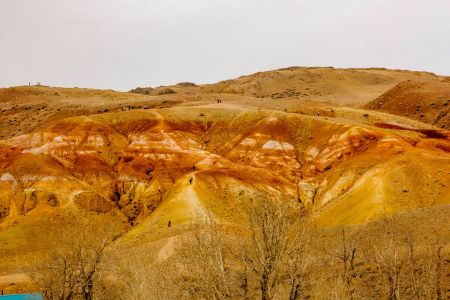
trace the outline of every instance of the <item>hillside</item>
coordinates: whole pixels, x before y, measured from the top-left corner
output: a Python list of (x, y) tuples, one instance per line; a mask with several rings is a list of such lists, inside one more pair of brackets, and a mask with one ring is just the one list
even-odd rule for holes
[(108, 90), (102, 90), (75, 88), (61, 88), (41, 86), (23, 86), (21, 87), (16, 87), (0, 89), (0, 121), (2, 125), (0, 129), (0, 139), (16, 136), (57, 120), (76, 115), (83, 115), (96, 114), (111, 111), (119, 111), (145, 107), (149, 108), (163, 106), (167, 104), (156, 98), (136, 94), (124, 93)]
[(376, 98), (400, 82), (407, 80), (416, 80), (426, 82), (440, 81), (441, 77), (431, 73), (400, 70), (379, 69), (375, 68), (369, 69), (340, 69), (329, 67), (291, 67), (272, 71), (261, 72), (213, 84), (203, 85), (197, 85), (182, 83), (174, 86), (131, 90), (135, 92), (153, 95), (159, 95), (167, 93), (213, 93), (238, 95), (278, 100), (283, 99), (295, 99), (310, 100), (340, 105), (360, 106)]
[[(237, 235), (248, 225), (244, 214), (253, 206), (260, 206), (266, 198), (277, 199), (306, 211), (316, 226), (326, 231), (346, 226), (356, 229), (362, 237), (371, 229), (361, 227), (388, 215), (399, 215), (411, 226), (418, 220), (426, 226), (416, 229), (431, 232), (431, 218), (447, 219), (450, 207), (450, 134), (445, 102), (448, 97), (448, 82), (431, 73), (375, 69), (288, 68), (207, 85), (179, 84), (175, 86), (136, 90), (132, 93), (73, 88), (19, 87), (0, 90), (0, 198), (0, 288), (16, 281), (29, 282), (21, 271), (26, 266), (32, 266), (51, 243), (52, 220), (59, 220), (62, 229), (71, 227), (70, 215), (79, 211), (119, 222), (126, 232), (110, 247), (120, 253), (146, 246), (150, 255), (169, 257), (172, 243), (183, 238), (192, 222), (201, 217), (213, 216), (229, 235)], [(442, 226), (443, 255), (450, 253), (448, 231)], [(415, 118), (411, 113), (419, 105), (424, 117)]]
[(262, 72), (214, 84), (200, 85), (189, 83), (182, 83), (172, 86), (153, 88), (137, 88), (131, 93), (125, 93), (108, 90), (100, 90), (76, 88), (72, 89), (41, 86), (28, 86), (0, 89), (0, 120), (3, 125), (0, 129), (0, 138), (7, 138), (31, 131), (53, 121), (71, 116), (95, 114), (114, 111), (115, 112), (142, 108), (146, 109), (162, 107), (170, 107), (175, 105), (207, 104), (215, 103), (219, 100), (252, 107), (281, 110), (286, 108), (299, 109), (310, 114), (317, 114), (316, 105), (347, 105), (358, 107), (368, 103), (404, 80), (416, 80), (422, 82), (439, 82), (442, 78), (431, 73), (381, 69), (349, 69), (292, 67), (273, 71)]
[(450, 128), (450, 81), (448, 78), (440, 81), (429, 82), (415, 81), (408, 80), (400, 83), (376, 99), (365, 105), (365, 108), (388, 112), (389, 113), (404, 116), (437, 126), (438, 127), (449, 130)]
[[(40, 196), (56, 205), (79, 204), (100, 211), (121, 208), (132, 223), (149, 215), (180, 181), (187, 181), (188, 175), (198, 177), (201, 181), (218, 176), (226, 181), (228, 177), (246, 184), (269, 186), (285, 196), (298, 199), (306, 206), (312, 206), (320, 216), (331, 209), (332, 223), (347, 222), (361, 222), (383, 210), (394, 210), (448, 202), (449, 186), (444, 162), (448, 160), (449, 141), (448, 132), (442, 131), (442, 136), (427, 130), (428, 136), (411, 130), (388, 130), (372, 126), (340, 123), (335, 121), (294, 114), (265, 111), (242, 111), (235, 109), (192, 108), (173, 108), (154, 111), (139, 111), (70, 118), (55, 123), (36, 132), (2, 141), (2, 183), (8, 187), (16, 186), (15, 195), (20, 198), (23, 192), (25, 202), (4, 203), (2, 217), (24, 213), (40, 203)], [(357, 194), (376, 186), (379, 192), (373, 193), (362, 202)], [(420, 161), (420, 166), (416, 163), (414, 169), (410, 169), (411, 161)], [(337, 213), (333, 209), (345, 209), (347, 214)], [(421, 202), (424, 195), (429, 195), (426, 203)], [(92, 200), (81, 196), (85, 194), (92, 196)], [(396, 203), (385, 202), (395, 197)], [(18, 194), (17, 186), (25, 189)], [(419, 184), (427, 187), (415, 190)], [(420, 173), (427, 173), (427, 177), (420, 177)], [(11, 199), (5, 195), (2, 199)], [(414, 177), (411, 172), (418, 172)]]

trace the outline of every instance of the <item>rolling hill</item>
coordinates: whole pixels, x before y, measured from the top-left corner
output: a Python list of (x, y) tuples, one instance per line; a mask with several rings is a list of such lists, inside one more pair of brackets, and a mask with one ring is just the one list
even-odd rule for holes
[[(423, 209), (450, 210), (450, 139), (448, 109), (450, 86), (444, 78), (430, 73), (379, 69), (298, 68), (294, 67), (250, 75), (209, 85), (179, 84), (174, 86), (135, 90), (131, 93), (108, 91), (46, 87), (19, 87), (0, 89), (0, 245), (0, 261), (4, 266), (3, 275), (20, 272), (19, 264), (46, 245), (47, 220), (71, 211), (82, 210), (120, 220), (127, 229), (119, 244), (134, 245), (153, 242), (156, 250), (170, 237), (183, 233), (184, 228), (200, 214), (211, 214), (221, 223), (231, 227), (241, 227), (243, 213), (260, 193), (301, 205), (321, 228), (363, 224), (387, 214), (406, 214)], [(166, 227), (171, 223), (171, 233)]]

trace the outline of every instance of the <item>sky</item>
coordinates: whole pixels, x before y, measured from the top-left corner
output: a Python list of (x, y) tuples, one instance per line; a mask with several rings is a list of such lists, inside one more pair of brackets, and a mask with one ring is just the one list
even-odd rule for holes
[(261, 71), (291, 66), (379, 67), (429, 71), (443, 75), (450, 75), (450, 0), (0, 0), (0, 88), (38, 82), (46, 85), (70, 87), (87, 87), (125, 91), (135, 87), (168, 85), (180, 82), (211, 83)]

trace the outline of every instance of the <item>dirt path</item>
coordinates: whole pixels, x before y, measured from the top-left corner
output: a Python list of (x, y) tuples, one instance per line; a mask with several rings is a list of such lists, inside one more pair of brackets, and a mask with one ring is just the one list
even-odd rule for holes
[[(186, 206), (191, 213), (195, 215), (191, 216), (195, 219), (196, 218), (204, 219), (209, 217), (211, 213), (206, 211), (201, 202), (201, 200), (195, 190), (196, 178), (195, 174), (202, 171), (196, 171), (189, 174), (183, 178), (184, 182), (182, 184), (182, 192), (177, 195), (177, 201), (183, 201)], [(158, 253), (157, 258), (158, 261), (163, 261), (170, 257), (174, 252), (174, 245), (177, 237), (168, 237), (165, 244)]]
[(157, 257), (157, 261), (161, 262), (167, 259), (171, 256), (173, 255), (174, 251), (175, 237), (169, 237), (166, 242), (164, 246), (159, 250)]
[(159, 131), (164, 132), (168, 127), (165, 121), (163, 116), (159, 113), (156, 111), (152, 111), (152, 112), (155, 116), (155, 117), (158, 122), (153, 128), (153, 130), (154, 130), (158, 129)]
[(225, 103), (220, 103), (204, 104), (193, 106), (191, 107), (200, 108), (211, 108), (218, 109), (216, 108), (223, 109), (230, 109), (243, 111), (246, 110), (255, 110), (259, 107), (255, 106), (238, 103), (234, 103), (224, 102)]
[(0, 285), (6, 285), (14, 283), (16, 284), (21, 283), (25, 283), (30, 281), (30, 278), (24, 273), (14, 273), (16, 274), (12, 274), (0, 276)]
[(82, 190), (78, 189), (79, 190), (75, 190), (68, 195), (67, 199), (68, 199), (67, 203), (63, 206), (61, 207), (65, 208), (70, 206), (74, 206), (75, 204), (75, 200), (76, 196), (84, 192), (86, 190)]
[(198, 196), (198, 195), (195, 190), (194, 187), (196, 183), (196, 178), (195, 174), (200, 171), (196, 171), (189, 174), (187, 177), (186, 183), (183, 184), (183, 191), (181, 194), (183, 197), (185, 202), (197, 216), (202, 218), (207, 216), (207, 214), (203, 206), (202, 207), (201, 201)]

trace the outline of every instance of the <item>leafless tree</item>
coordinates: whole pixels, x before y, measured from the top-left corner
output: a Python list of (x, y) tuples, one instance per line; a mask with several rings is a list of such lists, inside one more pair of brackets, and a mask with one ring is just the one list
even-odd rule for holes
[(116, 248), (109, 256), (106, 264), (111, 267), (112, 271), (107, 273), (103, 273), (100, 282), (96, 282), (95, 299), (102, 300), (114, 299), (121, 300), (131, 299), (142, 300), (175, 299), (181, 297), (179, 282), (177, 264), (174, 263), (176, 257), (170, 257), (166, 260), (160, 261), (155, 258), (150, 245), (145, 244), (140, 246), (130, 247), (129, 246)]
[(206, 216), (198, 216), (196, 221), (191, 225), (189, 233), (182, 237), (176, 248), (177, 256), (175, 263), (179, 276), (177, 285), (184, 291), (184, 296), (188, 298), (217, 299), (235, 298), (237, 292), (236, 275), (231, 265), (231, 254), (226, 241), (226, 235), (220, 229), (220, 224), (215, 221), (212, 215)]
[(246, 269), (251, 271), (256, 278), (257, 285), (260, 291), (262, 300), (273, 299), (276, 293), (278, 288), (288, 285), (290, 299), (297, 299), (302, 295), (303, 275), (310, 261), (308, 250), (310, 235), (307, 229), (309, 225), (302, 214), (302, 211), (297, 207), (290, 207), (281, 201), (271, 202), (271, 200), (263, 198), (254, 206), (249, 218), (249, 227), (250, 237), (246, 246), (242, 251), (241, 260)]
[(176, 250), (172, 263), (172, 268), (177, 270), (173, 283), (183, 292), (180, 297), (206, 299), (233, 299), (240, 298), (247, 299), (254, 298), (260, 295), (261, 299), (272, 299), (276, 295), (285, 295), (291, 299), (299, 299), (306, 296), (306, 275), (311, 264), (311, 259), (309, 253), (311, 235), (309, 222), (302, 214), (300, 207), (290, 207), (280, 201), (274, 201), (264, 198), (257, 200), (249, 213), (248, 227), (244, 228), (236, 227), (232, 229), (225, 224), (218, 222), (211, 216), (200, 216), (190, 228), (189, 233), (180, 238)]
[(347, 233), (345, 227), (342, 227), (341, 230), (340, 240), (340, 244), (334, 254), (334, 255), (339, 261), (342, 267), (341, 272), (342, 281), (344, 282), (347, 291), (347, 295), (350, 299), (354, 299), (354, 280), (357, 275), (357, 269), (362, 263), (357, 261), (357, 247), (355, 241), (352, 236)]
[(375, 264), (377, 272), (381, 275), (382, 280), (380, 286), (388, 299), (400, 299), (401, 293), (401, 281), (405, 266), (404, 257), (406, 257), (406, 249), (402, 245), (402, 238), (396, 220), (391, 216), (387, 216), (380, 220), (382, 225), (380, 233), (373, 245), (373, 261)]
[(289, 299), (292, 300), (298, 299), (306, 296), (306, 284), (307, 278), (310, 273), (310, 267), (313, 262), (313, 258), (311, 254), (311, 243), (312, 233), (311, 226), (308, 219), (307, 219), (302, 216), (295, 223), (295, 225), (292, 229), (294, 230), (292, 239), (289, 239), (286, 254), (286, 262), (285, 260), (287, 276), (289, 283)]
[[(428, 291), (427, 297), (436, 299), (440, 300), (445, 298), (444, 292), (442, 288), (443, 283), (442, 282), (445, 261), (443, 255), (444, 244), (442, 238), (441, 233), (438, 228), (441, 221), (439, 218), (435, 220), (431, 236), (432, 237), (432, 241), (426, 249), (425, 253), (422, 254), (423, 276), (423, 287), (421, 287), (421, 291)], [(428, 289), (424, 288), (427, 287)]]
[(79, 299), (93, 299), (93, 294), (95, 281), (99, 274), (106, 269), (101, 265), (107, 249), (116, 238), (120, 235), (121, 231), (120, 225), (114, 222), (108, 221), (100, 216), (76, 214), (70, 216), (69, 223), (54, 220), (53, 229), (49, 234), (49, 243), (48, 248), (44, 256), (37, 259), (34, 269), (30, 272), (30, 276), (42, 292), (46, 299), (56, 299), (60, 300)]

